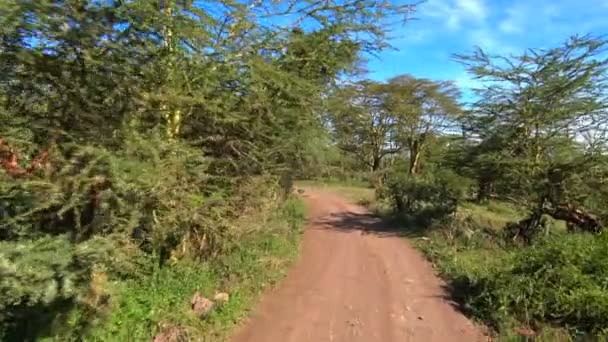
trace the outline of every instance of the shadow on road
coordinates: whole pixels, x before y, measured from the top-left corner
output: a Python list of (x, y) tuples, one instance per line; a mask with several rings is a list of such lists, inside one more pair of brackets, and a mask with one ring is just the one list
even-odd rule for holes
[[(348, 211), (329, 215), (312, 222), (313, 226), (320, 227), (314, 229), (322, 229), (335, 230), (345, 232), (354, 232), (358, 231), (364, 234), (371, 234), (381, 237), (397, 237), (418, 238), (425, 235), (431, 229), (429, 224), (425, 224), (419, 220), (413, 220), (408, 222), (403, 219), (389, 218), (380, 218), (373, 214), (369, 213), (362, 213)], [(465, 304), (469, 298), (479, 295), (480, 287), (464, 279), (455, 279), (447, 283), (442, 284), (443, 294), (434, 296), (433, 297), (439, 298), (449, 304), (457, 311), (469, 316), (473, 313), (469, 309)]]
[(326, 229), (330, 229), (342, 231), (359, 231), (365, 234), (373, 234), (382, 237), (404, 237), (408, 236), (408, 230), (402, 228), (400, 229), (398, 225), (393, 225), (377, 217), (373, 214), (367, 213), (360, 213), (349, 211), (327, 216), (313, 222), (313, 225), (318, 225)]

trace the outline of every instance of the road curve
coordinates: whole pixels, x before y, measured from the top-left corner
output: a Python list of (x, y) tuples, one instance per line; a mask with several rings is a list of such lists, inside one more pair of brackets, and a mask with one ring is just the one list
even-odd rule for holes
[(435, 274), (430, 264), (402, 238), (398, 236), (367, 212), (364, 208), (351, 204), (333, 193), (315, 190), (307, 190), (304, 195), (309, 209), (309, 223), (303, 239), (302, 255), (283, 281), (275, 288), (266, 292), (256, 307), (252, 316), (232, 338), (234, 342), (309, 342), (334, 341), (338, 342), (405, 341), (489, 341), (483, 329), (474, 324), (456, 310), (446, 297), (443, 283)]

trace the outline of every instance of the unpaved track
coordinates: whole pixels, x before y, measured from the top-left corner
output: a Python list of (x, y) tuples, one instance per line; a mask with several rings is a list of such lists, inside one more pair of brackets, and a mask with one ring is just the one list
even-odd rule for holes
[(369, 214), (364, 208), (348, 203), (337, 195), (328, 192), (306, 190), (305, 195), (309, 209), (309, 225), (304, 235), (301, 258), (290, 271), (285, 280), (274, 289), (267, 291), (256, 308), (252, 317), (233, 338), (233, 342), (312, 342), (335, 341), (341, 342), (404, 341), (488, 341), (482, 329), (476, 326), (455, 309), (445, 297), (444, 283), (436, 277), (430, 264), (403, 239), (397, 236)]

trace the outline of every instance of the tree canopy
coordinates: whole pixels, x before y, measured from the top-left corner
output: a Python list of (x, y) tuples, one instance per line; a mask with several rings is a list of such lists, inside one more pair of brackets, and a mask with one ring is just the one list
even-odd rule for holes
[(527, 210), (528, 217), (514, 225), (519, 232), (537, 230), (543, 215), (566, 221), (571, 230), (601, 231), (608, 217), (608, 77), (607, 39), (591, 36), (575, 36), (553, 49), (531, 49), (514, 56), (493, 56), (480, 49), (471, 54), (454, 56), (480, 84), (473, 104), (463, 106), (459, 89), (453, 81), (430, 79), (404, 74), (383, 81), (360, 78), (365, 58), (389, 47), (388, 28), (396, 19), (408, 21), (416, 6), (381, 0), (242, 0), (185, 1), (177, 0), (0, 0), (0, 336), (31, 338), (28, 323), (34, 312), (47, 313), (69, 304), (87, 308), (74, 334), (80, 339), (99, 312), (85, 300), (94, 274), (101, 272), (118, 281), (134, 278), (182, 260), (215, 260), (235, 249), (250, 232), (240, 219), (274, 212), (290, 194), (292, 177), (355, 176), (375, 184), (379, 199), (387, 199), (398, 212), (423, 212), (425, 217), (453, 213), (461, 201), (508, 200)]
[(438, 82), (422, 79), (417, 79), (408, 75), (402, 75), (391, 79), (385, 83), (381, 83), (367, 80), (344, 86), (334, 94), (333, 101), (335, 105), (332, 109), (331, 128), (341, 149), (356, 156), (363, 164), (369, 166), (374, 171), (380, 169), (382, 161), (385, 157), (407, 151), (411, 162), (409, 171), (412, 175), (418, 172), (421, 155), (427, 144), (427, 140), (451, 126), (461, 110), (458, 103), (459, 92), (451, 82)]
[(88, 306), (84, 298), (93, 274), (98, 271), (117, 279), (125, 279), (176, 259), (212, 260), (233, 250), (249, 231), (234, 222), (254, 212), (266, 218), (289, 193), (289, 175), (321, 163), (330, 148), (323, 122), (328, 96), (341, 78), (360, 67), (364, 53), (374, 53), (387, 47), (386, 25), (396, 19), (408, 19), (415, 7), (381, 0), (296, 1), (64, 0), (4, 0), (0, 2), (0, 193), (0, 338), (32, 339), (37, 330), (27, 328), (31, 317), (55, 311), (65, 303)]

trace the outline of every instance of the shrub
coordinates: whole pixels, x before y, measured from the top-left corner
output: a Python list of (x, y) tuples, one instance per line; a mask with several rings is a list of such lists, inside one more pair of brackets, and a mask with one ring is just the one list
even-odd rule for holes
[(541, 236), (528, 246), (524, 247), (504, 242), (502, 234), (506, 223), (525, 216), (525, 212), (515, 206), (500, 202), (491, 202), (484, 204), (463, 203), (455, 214), (443, 221), (433, 225), (434, 229), (426, 235), (430, 238), (415, 241), (429, 258), (435, 262), (441, 272), (449, 281), (452, 296), (461, 306), (464, 311), (481, 320), (505, 334), (510, 334), (513, 326), (531, 328), (541, 335), (548, 327), (563, 327), (574, 336), (585, 335), (596, 337), (605, 336), (608, 332), (608, 256), (605, 252), (608, 247), (608, 235), (568, 234), (562, 222), (548, 222), (551, 227), (548, 234)]
[(109, 273), (117, 277), (129, 276), (134, 277), (144, 272), (142, 255), (135, 245), (123, 240), (118, 236), (96, 237), (81, 243), (74, 244), (64, 235), (54, 237), (44, 237), (34, 240), (11, 241), (0, 242), (0, 336), (9, 340), (32, 340), (36, 335), (40, 327), (62, 325), (67, 318), (66, 313), (77, 305), (82, 305), (83, 309), (92, 314), (104, 309), (98, 301), (87, 302), (87, 294), (92, 277), (95, 273)]
[[(171, 258), (206, 259), (215, 258), (231, 249), (247, 231), (247, 226), (237, 229), (239, 217), (251, 213), (265, 214), (275, 208), (279, 200), (278, 178), (269, 176), (247, 177), (219, 177), (207, 173), (207, 162), (198, 150), (177, 142), (151, 136), (145, 138), (129, 134), (120, 150), (84, 145), (64, 145), (51, 151), (49, 165), (45, 171), (23, 177), (12, 177), (0, 168), (0, 304), (0, 335), (15, 336), (17, 340), (49, 329), (68, 318), (63, 315), (75, 306), (90, 306), (86, 298), (93, 273), (99, 269), (113, 279), (136, 278), (152, 271), (154, 264), (161, 265)], [(295, 227), (302, 213), (301, 205), (289, 201), (285, 212), (291, 225)], [(94, 307), (83, 310), (94, 314)]]
[[(192, 340), (222, 341), (235, 325), (246, 316), (246, 312), (255, 301), (262, 289), (278, 280), (283, 274), (286, 267), (297, 255), (299, 240), (299, 228), (303, 223), (302, 212), (303, 202), (295, 198), (291, 198), (266, 217), (266, 213), (259, 212), (251, 213), (253, 221), (251, 225), (261, 226), (259, 230), (254, 228), (240, 237), (239, 242), (213, 260), (198, 262), (183, 260), (172, 263), (171, 267), (155, 268), (153, 273), (144, 277), (117, 283), (114, 291), (120, 294), (112, 304), (113, 309), (106, 321), (92, 328), (85, 340), (97, 341), (116, 340), (136, 340), (148, 341), (161, 330), (164, 324), (183, 327)], [(227, 291), (230, 295), (230, 300), (213, 311), (207, 319), (201, 320), (191, 313), (190, 299), (196, 290), (207, 296), (212, 296), (215, 291)], [(286, 225), (286, 220), (290, 220), (291, 226)], [(81, 337), (72, 332), (73, 337)]]
[(395, 171), (391, 171), (385, 177), (384, 185), (378, 190), (377, 195), (380, 199), (387, 199), (393, 207), (396, 213), (412, 216), (435, 218), (440, 218), (453, 213), (456, 209), (459, 202), (466, 196), (469, 186), (469, 182), (461, 177), (449, 171), (438, 172), (434, 174), (429, 174), (417, 176), (409, 175), (403, 172)]
[[(608, 236), (576, 235), (562, 234), (549, 237), (528, 248), (511, 249), (510, 257), (501, 259), (498, 267), (488, 268), (481, 272), (472, 270), (472, 266), (460, 264), (455, 267), (455, 261), (442, 257), (442, 269), (447, 272), (452, 281), (458, 298), (473, 315), (498, 327), (515, 320), (529, 326), (538, 327), (547, 324), (563, 326), (568, 328), (573, 332), (581, 332), (599, 335), (608, 333), (608, 256), (605, 252), (608, 247)], [(452, 255), (453, 259), (463, 258)]]

